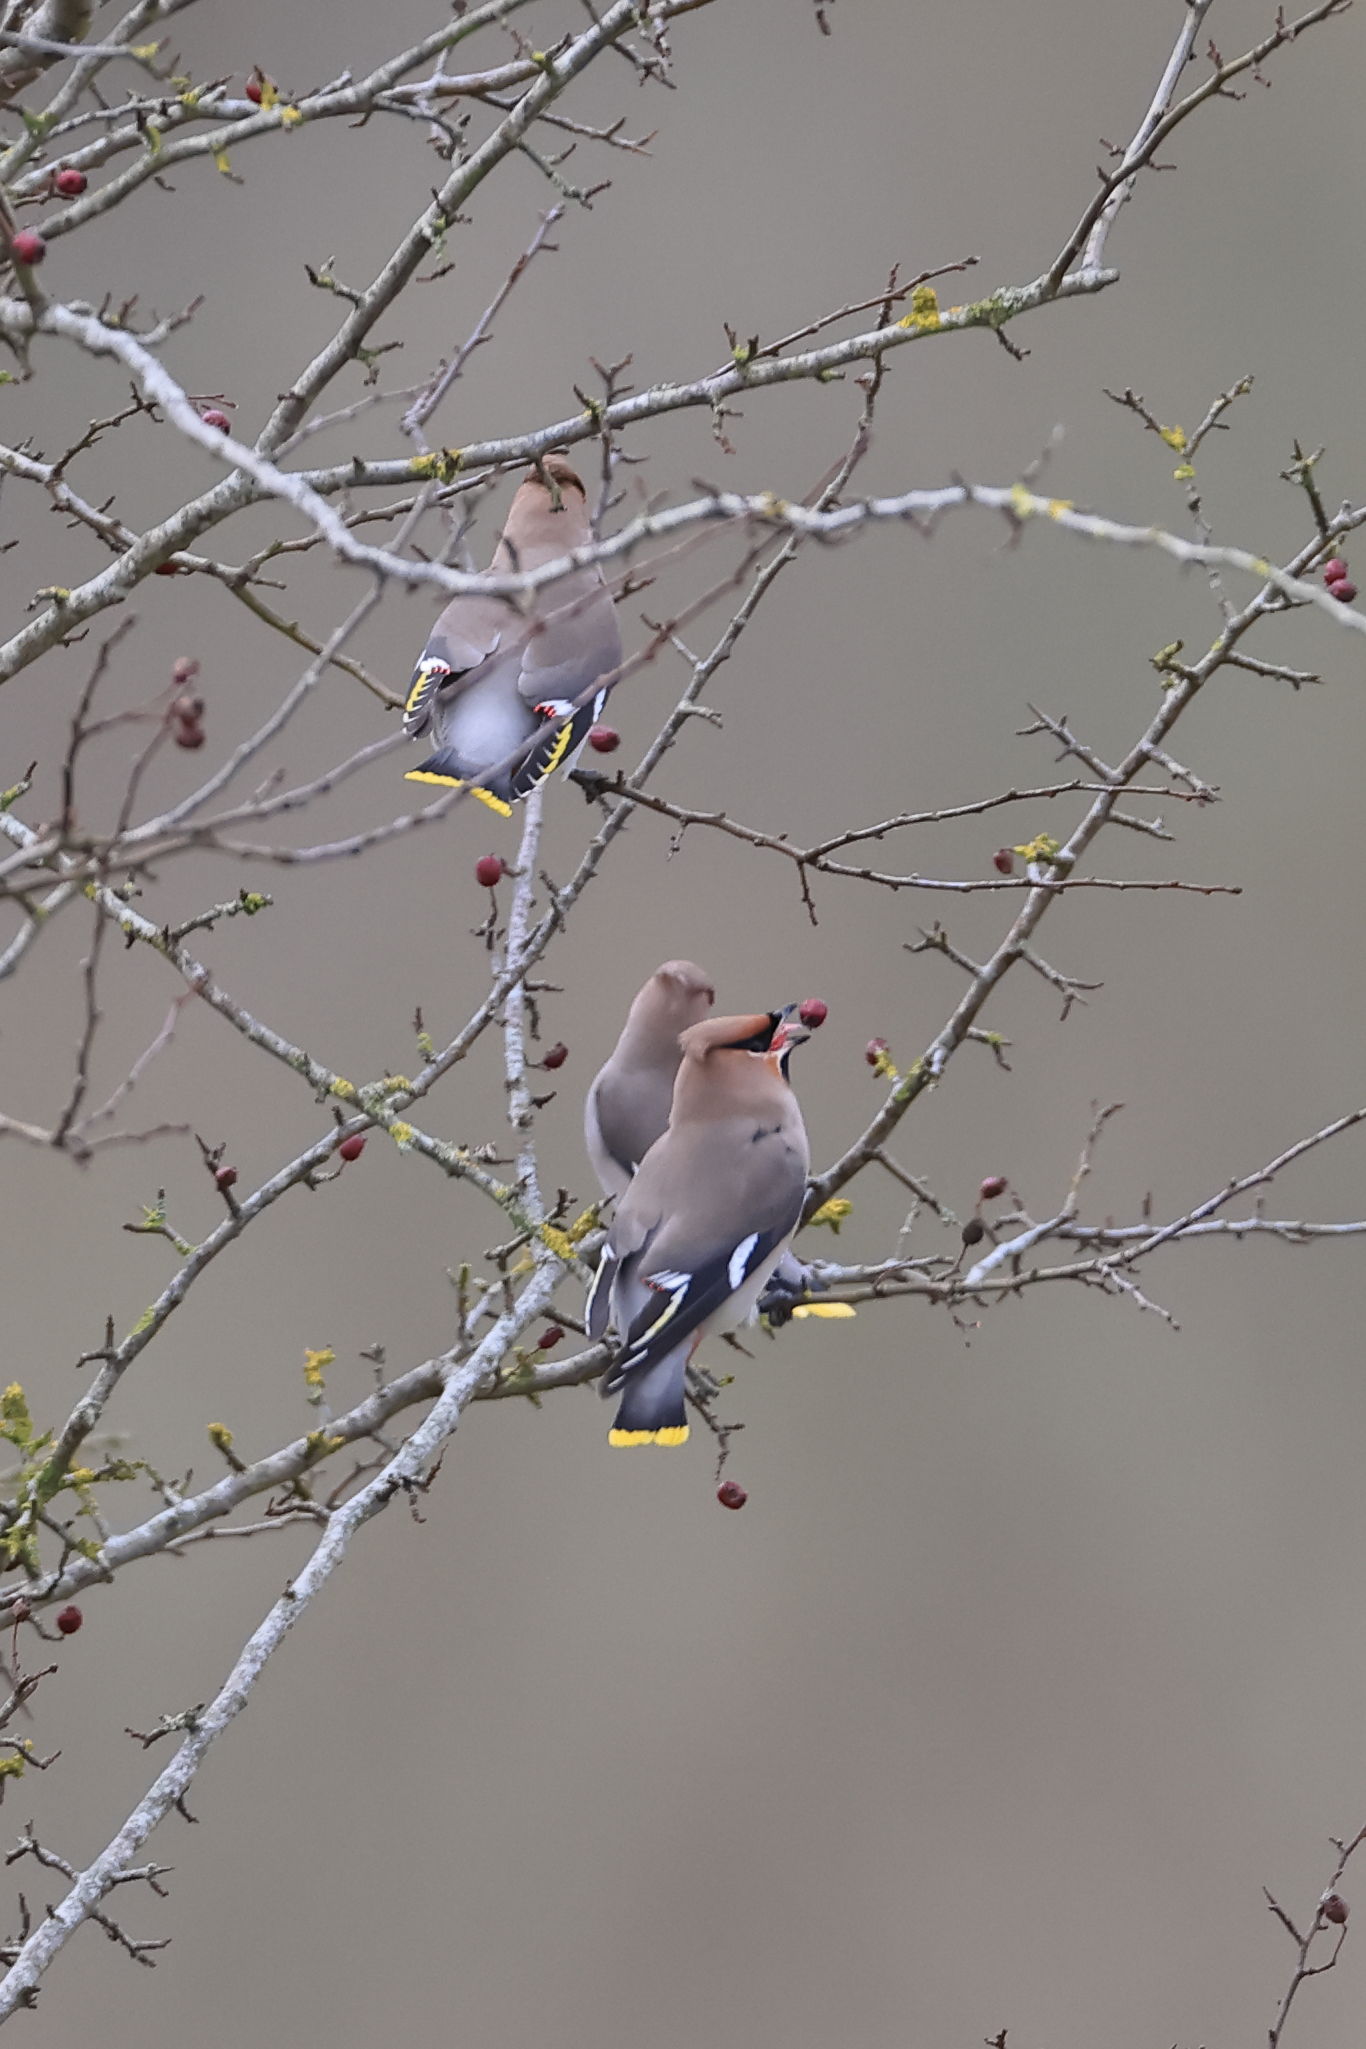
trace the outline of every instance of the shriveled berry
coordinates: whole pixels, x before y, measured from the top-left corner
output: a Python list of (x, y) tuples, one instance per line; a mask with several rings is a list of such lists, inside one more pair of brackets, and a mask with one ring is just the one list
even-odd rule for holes
[(154, 573), (160, 576), (177, 576), (180, 572), (179, 565), (169, 560), (158, 566)]
[(964, 1225), (962, 1229), (962, 1241), (965, 1246), (969, 1247), (980, 1242), (985, 1235), (986, 1228), (982, 1220), (978, 1217), (971, 1217)]
[(721, 1483), (717, 1490), (717, 1500), (724, 1507), (731, 1510), (739, 1510), (744, 1506), (748, 1498), (746, 1490), (735, 1481), (731, 1480)]
[(547, 1051), (543, 1057), (541, 1064), (543, 1068), (553, 1071), (562, 1066), (568, 1057), (568, 1047), (562, 1042), (556, 1042)]
[(801, 1002), (798, 1009), (798, 1015), (801, 1022), (812, 1029), (817, 1029), (825, 1022), (828, 1015), (828, 1006), (822, 999), (810, 998)]
[(1328, 1891), (1322, 1897), (1319, 1904), (1319, 1911), (1323, 1918), (1334, 1925), (1343, 1926), (1348, 1921), (1350, 1910), (1348, 1902), (1336, 1891)]
[(186, 656), (178, 657), (173, 666), (172, 677), (177, 686), (182, 686), (190, 682), (199, 673), (200, 665), (197, 659)]
[(997, 1174), (986, 1176), (982, 1181), (979, 1190), (979, 1200), (986, 1201), (995, 1199), (1004, 1193), (1008, 1184), (1005, 1176)]
[(33, 230), (20, 230), (11, 238), (10, 251), (15, 261), (28, 266), (35, 266), (42, 261), (46, 253), (46, 244), (42, 236)]
[(475, 865), (475, 874), (477, 882), (482, 886), (492, 888), (500, 881), (505, 872), (505, 864), (500, 856), (491, 854), (479, 858)]
[(1330, 595), (1342, 603), (1349, 604), (1356, 600), (1358, 593), (1357, 586), (1348, 579), (1343, 578), (1328, 585)]
[(1323, 567), (1322, 573), (1324, 582), (1329, 585), (1347, 579), (1349, 575), (1348, 565), (1344, 559), (1339, 557), (1332, 557)]
[(865, 1058), (870, 1067), (877, 1067), (881, 1061), (888, 1053), (888, 1042), (882, 1038), (874, 1038), (868, 1042), (865, 1051)]
[(234, 1166), (226, 1165), (216, 1169), (215, 1178), (216, 1186), (222, 1191), (227, 1191), (235, 1185), (238, 1179), (238, 1171)]
[(83, 1614), (79, 1607), (74, 1604), (70, 1604), (61, 1610), (56, 1617), (56, 1627), (63, 1636), (74, 1635), (83, 1625)]
[(201, 719), (205, 706), (203, 698), (195, 693), (184, 690), (173, 701), (168, 715), (171, 719), (194, 724)]
[(180, 748), (193, 751), (197, 750), (205, 744), (206, 735), (202, 724), (195, 720), (184, 720), (177, 722), (174, 733), (175, 744)]
[(596, 724), (589, 729), (588, 744), (596, 752), (606, 754), (617, 750), (620, 744), (620, 735), (614, 728), (601, 724)]
[(77, 197), (87, 189), (87, 176), (80, 170), (74, 167), (64, 167), (56, 173), (53, 182), (55, 192), (64, 197)]
[(551, 1325), (542, 1331), (537, 1341), (538, 1349), (547, 1350), (552, 1349), (562, 1341), (565, 1335), (563, 1328), (557, 1325)]
[(366, 1141), (365, 1134), (355, 1133), (344, 1139), (337, 1149), (339, 1158), (346, 1162), (351, 1162), (359, 1158), (365, 1147)]
[(244, 90), (245, 96), (253, 103), (259, 105), (262, 100), (262, 80), (254, 74), (246, 83)]
[(993, 865), (1002, 875), (1011, 875), (1014, 871), (1014, 857), (1011, 849), (1002, 847), (995, 852), (992, 858)]
[(231, 421), (227, 414), (216, 408), (211, 408), (204, 411), (201, 416), (204, 424), (226, 433), (231, 431)]

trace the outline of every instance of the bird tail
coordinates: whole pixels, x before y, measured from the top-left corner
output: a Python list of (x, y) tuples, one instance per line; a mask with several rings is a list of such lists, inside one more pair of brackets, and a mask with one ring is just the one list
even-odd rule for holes
[(686, 1366), (692, 1344), (684, 1342), (650, 1365), (630, 1371), (616, 1384), (610, 1371), (604, 1381), (603, 1393), (621, 1392), (621, 1402), (609, 1434), (609, 1444), (615, 1448), (652, 1444), (671, 1447), (685, 1443), (690, 1435), (685, 1406)]
[(415, 769), (406, 773), (405, 779), (459, 789), (467, 788), (471, 794), (500, 815), (506, 817), (511, 815), (511, 805), (501, 797), (476, 783), (472, 783), (462, 771), (462, 764), (454, 749), (444, 748), (429, 756)]

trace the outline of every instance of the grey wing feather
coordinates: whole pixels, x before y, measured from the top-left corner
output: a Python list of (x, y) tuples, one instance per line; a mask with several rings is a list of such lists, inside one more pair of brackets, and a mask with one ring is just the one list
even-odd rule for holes
[(554, 587), (551, 605), (539, 615), (525, 645), (519, 680), (520, 693), (530, 707), (552, 700), (573, 702), (621, 665), (622, 652), (614, 605), (597, 576), (580, 575)]

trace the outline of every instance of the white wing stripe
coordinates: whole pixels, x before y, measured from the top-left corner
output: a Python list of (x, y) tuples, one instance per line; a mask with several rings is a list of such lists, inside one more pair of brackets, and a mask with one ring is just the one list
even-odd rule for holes
[(758, 1233), (753, 1233), (738, 1244), (731, 1255), (728, 1266), (728, 1279), (732, 1290), (738, 1290), (746, 1274), (749, 1260), (758, 1242)]

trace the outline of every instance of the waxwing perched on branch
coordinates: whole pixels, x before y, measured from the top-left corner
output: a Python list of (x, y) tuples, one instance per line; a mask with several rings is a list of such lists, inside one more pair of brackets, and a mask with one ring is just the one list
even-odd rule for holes
[(676, 1075), (682, 1055), (678, 1037), (686, 1029), (704, 1018), (716, 998), (714, 988), (703, 970), (688, 960), (673, 960), (659, 967), (634, 998), (618, 1043), (590, 1087), (585, 1105), (586, 1146), (605, 1195), (620, 1197), (649, 1150), (668, 1126)]
[[(465, 788), (502, 815), (559, 767), (571, 768), (623, 659), (615, 611), (597, 565), (573, 572), (520, 601), (466, 594), (453, 599), (438, 618), (415, 670), (404, 711), (404, 733), (411, 739), (430, 732), (436, 748), (406, 779)], [(593, 542), (584, 484), (563, 456), (549, 455), (524, 480), (515, 495), (490, 570), (503, 573), (532, 570)]]
[(802, 1207), (810, 1156), (805, 1127), (787, 1076), (788, 1055), (811, 1034), (791, 1006), (780, 1012), (700, 1021), (684, 1031), (668, 1129), (651, 1148), (620, 1200), (588, 1301), (589, 1335), (598, 1340), (611, 1323), (619, 1348), (600, 1385), (604, 1396), (622, 1395), (609, 1443), (678, 1445), (686, 1441), (685, 1383), (688, 1364), (702, 1339), (729, 1331), (751, 1317), (766, 1282), (791, 1241)]

